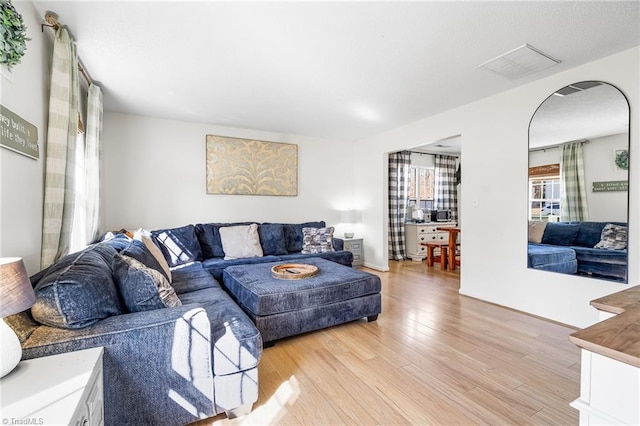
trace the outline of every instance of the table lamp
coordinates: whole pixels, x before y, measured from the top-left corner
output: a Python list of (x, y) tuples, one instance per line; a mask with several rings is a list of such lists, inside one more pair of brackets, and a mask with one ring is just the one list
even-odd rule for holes
[[(11, 315), (21, 312), (31, 307), (36, 302), (35, 294), (28, 276), (22, 258), (12, 257), (14, 258), (0, 258), (0, 318), (4, 318)], [(5, 376), (15, 368), (21, 359), (22, 353), (21, 345), (17, 336), (4, 320), (0, 319), (0, 378)]]
[[(342, 210), (341, 213), (341, 223), (350, 224), (358, 223), (359, 221), (360, 212), (356, 210)], [(354, 234), (351, 229), (347, 229), (344, 233), (344, 238), (353, 238)]]

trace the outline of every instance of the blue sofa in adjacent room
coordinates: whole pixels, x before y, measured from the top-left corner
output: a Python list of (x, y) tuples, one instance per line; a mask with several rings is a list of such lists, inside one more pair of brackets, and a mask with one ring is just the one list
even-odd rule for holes
[(530, 222), (529, 231), (528, 258), (528, 267), (531, 268), (569, 274), (577, 274), (588, 275), (623, 282), (627, 282), (627, 223), (615, 222)]

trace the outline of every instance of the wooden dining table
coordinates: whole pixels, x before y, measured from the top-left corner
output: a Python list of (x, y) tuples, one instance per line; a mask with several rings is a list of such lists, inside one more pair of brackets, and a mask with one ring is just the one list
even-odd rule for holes
[(448, 244), (448, 269), (451, 271), (455, 270), (456, 265), (460, 266), (460, 260), (456, 259), (456, 255), (457, 239), (460, 232), (461, 231), (459, 227), (446, 227), (437, 227), (436, 230), (441, 231), (445, 231), (449, 233)]

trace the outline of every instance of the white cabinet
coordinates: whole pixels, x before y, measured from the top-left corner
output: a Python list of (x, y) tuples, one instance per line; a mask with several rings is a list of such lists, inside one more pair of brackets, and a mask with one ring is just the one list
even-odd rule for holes
[(421, 245), (421, 243), (440, 241), (438, 242), (447, 242), (449, 234), (445, 231), (438, 231), (437, 227), (456, 227), (456, 222), (430, 222), (428, 223), (405, 223), (405, 251), (408, 257), (416, 261), (420, 261), (426, 258), (427, 251), (425, 246)]
[(587, 350), (582, 349), (581, 364), (581, 382), (580, 397), (570, 405), (580, 411), (580, 425), (640, 425), (640, 368), (616, 360)]
[(359, 239), (355, 238), (350, 239), (344, 238), (344, 250), (349, 251), (353, 254), (353, 259), (352, 266), (363, 266), (364, 262), (363, 251), (363, 239)]
[(580, 425), (640, 425), (640, 345), (640, 332), (637, 326), (640, 322), (640, 285), (619, 292), (591, 301), (591, 305), (598, 310), (601, 321), (589, 327), (572, 333), (568, 339), (581, 348), (581, 374), (580, 397), (570, 404), (580, 412)]
[(21, 361), (15, 369), (0, 380), (0, 388), (2, 420), (8, 424), (35, 424), (85, 426), (104, 425), (103, 367), (102, 360), (103, 348), (99, 347), (39, 358)]

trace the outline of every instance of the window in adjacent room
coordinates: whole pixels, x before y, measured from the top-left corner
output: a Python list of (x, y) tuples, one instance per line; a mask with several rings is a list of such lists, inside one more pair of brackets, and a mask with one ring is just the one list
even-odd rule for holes
[(529, 220), (535, 220), (546, 221), (553, 220), (560, 217), (561, 189), (559, 164), (552, 164), (543, 166), (529, 167)]
[(433, 209), (434, 203), (434, 186), (435, 180), (433, 167), (415, 166), (410, 166), (409, 183), (409, 204), (413, 204), (422, 209)]

